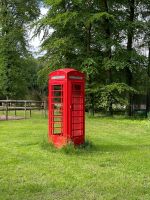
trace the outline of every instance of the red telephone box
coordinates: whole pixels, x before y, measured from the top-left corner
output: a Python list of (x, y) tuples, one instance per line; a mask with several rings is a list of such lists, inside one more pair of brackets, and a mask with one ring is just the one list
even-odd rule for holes
[(53, 72), (49, 75), (49, 94), (48, 98), (49, 102), (49, 141), (53, 143), (56, 147), (60, 148), (65, 145), (71, 140), (75, 145), (79, 145), (84, 143), (85, 137), (85, 115), (84, 106), (85, 108), (84, 97), (85, 96), (84, 89), (85, 79), (84, 74), (76, 70), (68, 68), (60, 69)]

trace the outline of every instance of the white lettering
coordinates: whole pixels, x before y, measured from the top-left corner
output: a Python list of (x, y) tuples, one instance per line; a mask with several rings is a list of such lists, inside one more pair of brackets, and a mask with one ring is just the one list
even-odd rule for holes
[(54, 76), (50, 78), (54, 80), (60, 79), (64, 79), (66, 77), (64, 76)]
[(70, 79), (74, 79), (81, 80), (83, 79), (83, 77), (75, 76), (69, 76)]

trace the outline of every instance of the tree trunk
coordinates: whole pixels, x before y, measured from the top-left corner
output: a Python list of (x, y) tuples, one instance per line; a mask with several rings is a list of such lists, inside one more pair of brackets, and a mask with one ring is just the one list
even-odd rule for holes
[(5, 57), (6, 62), (5, 63), (4, 68), (5, 66), (5, 74), (6, 78), (5, 83), (6, 87), (5, 85), (5, 98), (8, 99), (10, 98), (10, 94), (11, 88), (10, 82), (9, 84), (11, 78), (10, 74), (10, 70), (11, 66), (9, 62), (11, 60), (10, 55), (10, 50), (8, 48), (9, 43), (8, 42), (5, 37), (9, 34), (11, 26), (10, 28), (10, 26), (8, 16), (8, 2), (6, 0), (2, 0), (4, 1), (1, 1), (2, 11), (3, 9), (2, 14), (2, 16), (4, 19), (2, 23), (2, 28), (1, 33), (2, 31), (2, 37), (6, 39), (3, 39), (4, 45), (5, 43), (3, 53)]
[[(150, 111), (150, 88), (148, 85), (147, 87), (147, 92), (146, 105), (146, 114), (148, 118), (148, 114)], [(148, 78), (150, 81), (150, 42), (149, 44), (149, 51), (148, 64), (147, 75), (148, 73)]]
[[(90, 23), (87, 29), (86, 45), (86, 49), (87, 57), (90, 57), (91, 49), (90, 44), (91, 46), (91, 29), (92, 27)], [(94, 116), (95, 111), (94, 100), (94, 93), (91, 91), (89, 95), (89, 100), (90, 104), (89, 111), (89, 115)], [(92, 82), (92, 80), (90, 76), (89, 77), (89, 87), (91, 86)]]
[[(111, 38), (111, 34), (110, 25), (109, 19), (105, 19), (104, 27), (106, 40), (109, 40)], [(103, 11), (108, 13), (109, 11), (108, 4), (107, 0), (101, 0), (102, 11)], [(112, 116), (113, 115), (112, 100), (111, 94), (110, 93), (109, 101), (108, 110), (108, 114)], [(108, 43), (108, 47), (107, 45), (105, 54), (108, 59), (111, 59), (112, 55), (111, 49), (111, 45), (110, 47)], [(112, 75), (112, 71), (110, 68), (107, 72), (108, 84), (111, 84), (113, 81)]]
[(90, 103), (89, 114), (90, 116), (94, 116), (95, 112), (94, 99), (94, 94), (92, 92), (90, 95), (89, 93)]
[[(130, 55), (131, 55), (133, 42), (134, 32), (132, 27), (130, 27), (129, 29), (128, 27), (127, 42), (127, 50), (129, 54)], [(130, 26), (134, 21), (135, 12), (134, 14), (135, 5), (135, 0), (129, 0), (129, 19), (128, 19), (130, 23)], [(128, 109), (127, 107), (128, 116), (132, 116), (133, 114), (132, 108), (133, 100), (133, 96), (130, 92), (128, 95)], [(126, 81), (128, 85), (129, 86), (131, 87), (132, 86), (133, 78), (132, 73), (128, 67), (126, 70)], [(128, 61), (131, 65), (132, 64), (131, 59), (131, 58), (130, 56)]]
[(87, 39), (86, 45), (87, 53), (87, 57), (91, 56), (90, 55), (91, 49), (90, 44), (91, 46), (91, 29), (92, 27), (90, 23), (87, 29), (87, 35), (86, 39)]

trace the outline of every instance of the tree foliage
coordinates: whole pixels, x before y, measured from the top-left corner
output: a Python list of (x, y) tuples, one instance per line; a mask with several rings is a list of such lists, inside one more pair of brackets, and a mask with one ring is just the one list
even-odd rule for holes
[(146, 86), (149, 82), (145, 82), (145, 77), (147, 81), (147, 74), (146, 69), (148, 64), (148, 60), (146, 56), (142, 55), (143, 51), (143, 47), (147, 45), (149, 41), (148, 15), (150, 2), (145, 0), (125, 0), (121, 1), (103, 0), (98, 1), (74, 0), (70, 1), (60, 0), (54, 1), (46, 0), (45, 3), (49, 8), (47, 15), (39, 21), (37, 32), (43, 29), (45, 33), (43, 39), (42, 49), (47, 52), (43, 58), (46, 68), (41, 71), (49, 72), (47, 66), (51, 66), (50, 71), (53, 70), (53, 66), (73, 67), (81, 70), (86, 73), (87, 79), (87, 102), (88, 108), (94, 115), (95, 105), (99, 105), (109, 111), (110, 114), (113, 114), (113, 104), (121, 104), (128, 105), (128, 115), (132, 114), (131, 106), (134, 93), (143, 94), (146, 92)]
[(27, 33), (30, 23), (38, 17), (39, 13), (39, 8), (37, 0), (30, 1), (26, 0), (0, 0), (0, 94), (5, 98), (12, 98), (16, 97), (21, 98), (21, 96), (25, 95), (25, 91), (27, 86), (26, 84), (25, 73), (26, 70), (25, 60), (29, 56), (28, 49)]

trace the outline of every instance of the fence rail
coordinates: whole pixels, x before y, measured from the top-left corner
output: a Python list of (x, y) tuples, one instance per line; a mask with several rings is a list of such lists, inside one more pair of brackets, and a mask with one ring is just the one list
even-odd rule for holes
[(9, 113), (9, 111), (14, 111), (15, 116), (17, 116), (17, 111), (23, 110), (24, 112), (24, 117), (26, 120), (27, 116), (27, 111), (29, 111), (30, 118), (32, 114), (32, 110), (41, 110), (44, 114), (45, 117), (47, 113), (47, 103), (46, 101), (42, 101), (26, 100), (0, 100), (0, 111), (4, 111), (3, 112), (5, 115), (5, 119), (8, 120), (9, 118), (8, 119)]

